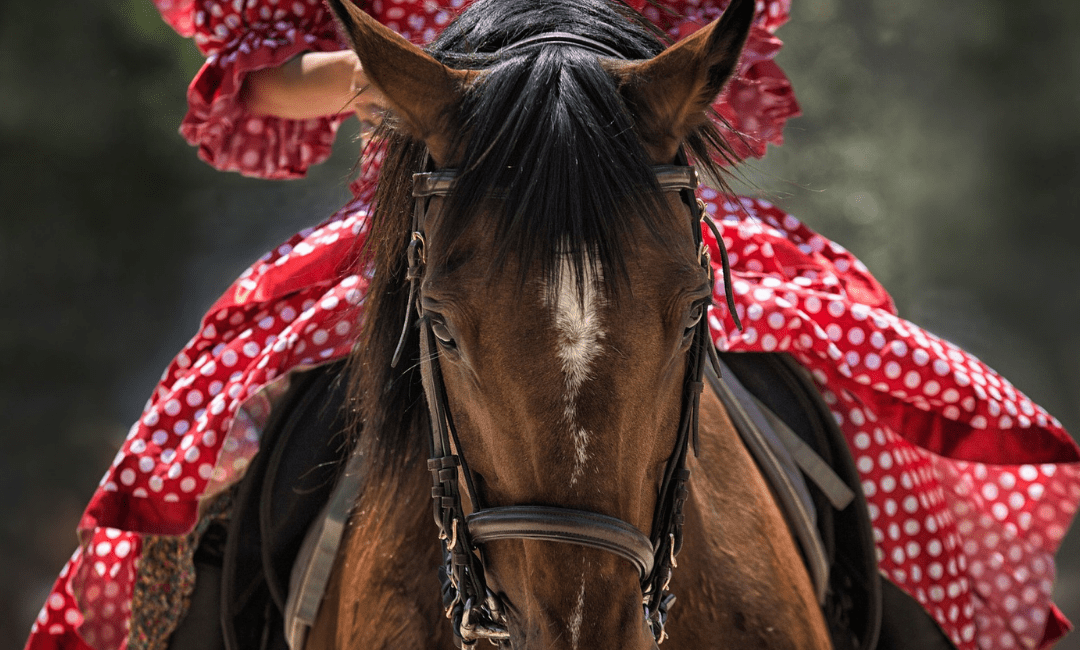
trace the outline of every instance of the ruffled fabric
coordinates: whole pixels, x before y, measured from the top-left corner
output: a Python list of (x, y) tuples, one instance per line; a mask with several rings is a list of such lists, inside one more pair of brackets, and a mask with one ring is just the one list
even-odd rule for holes
[(171, 26), (177, 33), (186, 38), (193, 36), (195, 32), (195, 0), (154, 0), (155, 5), (165, 22)]
[[(722, 197), (703, 189), (709, 212), (717, 217), (731, 257), (737, 306), (746, 330), (735, 331), (717, 286), (717, 307), (710, 316), (715, 343), (725, 350), (789, 351), (812, 372), (850, 444), (868, 496), (882, 572), (922, 604), (962, 650), (1045, 646), (1071, 628), (1050, 601), (1054, 553), (1080, 500), (1080, 454), (1058, 422), (975, 358), (898, 317), (889, 295), (853, 255), (766, 202)], [(142, 535), (184, 535), (198, 522), (201, 504), (237, 481), (257, 451), (263, 425), (293, 372), (346, 356), (354, 339), (368, 278), (356, 273), (356, 259), (367, 228), (367, 202), (379, 165), (366, 167), (362, 196), (319, 227), (301, 232), (247, 270), (206, 315), (198, 334), (172, 362), (93, 497), (79, 526), (80, 546), (66, 566), (35, 623), (27, 649), (113, 650), (125, 646)], [(209, 58), (189, 89), (190, 110), (180, 129), (214, 167), (269, 178), (294, 178), (327, 155), (340, 117), (301, 121), (251, 116), (237, 99), (246, 72), (280, 64), (303, 51), (341, 49), (331, 20), (319, 1), (230, 3), (212, 0), (154, 0), (166, 21), (184, 36), (192, 36)], [(715, 107), (735, 131), (730, 141), (741, 155), (763, 155), (768, 143), (780, 144), (783, 122), (799, 113), (789, 82), (772, 60), (781, 44), (772, 33), (788, 19), (789, 1), (762, 2), (738, 72)], [(453, 0), (445, 6), (425, 0), (373, 0), (364, 8), (415, 43), (429, 42), (465, 2)], [(625, 0), (677, 39), (717, 18), (725, 2)]]
[(738, 332), (724, 302), (722, 281), (716, 287), (717, 306), (710, 316), (715, 343), (725, 351), (788, 351), (811, 372), (850, 445), (868, 502), (881, 572), (923, 605), (960, 649), (1044, 648), (1072, 627), (1051, 602), (1055, 553), (1080, 502), (1080, 451), (1058, 421), (972, 355), (898, 317), (889, 296), (853, 255), (765, 201), (721, 197), (706, 191), (707, 209), (720, 223), (731, 261), (736, 308), (745, 329)]
[[(680, 38), (690, 34), (719, 17), (730, 3), (730, 0), (675, 0), (622, 0), (628, 7), (641, 14), (660, 29), (667, 32), (674, 38)], [(773, 34), (777, 29), (787, 22), (790, 16), (790, 0), (758, 0), (753, 25)]]
[(204, 318), (201, 330), (172, 362), (101, 483), (78, 526), (81, 544), (55, 586), (33, 629), (27, 649), (90, 647), (99, 650), (122, 648), (127, 635), (141, 534), (185, 535), (199, 519), (201, 503), (237, 482), (258, 449), (259, 440), (274, 403), (288, 388), (289, 373), (347, 356), (354, 341), (368, 279), (353, 273), (367, 226), (366, 206), (351, 204), (321, 226), (303, 231), (258, 261), (240, 277)]
[[(1050, 602), (1056, 550), (1080, 501), (1080, 453), (1059, 422), (974, 357), (896, 316), (891, 298), (855, 257), (765, 201), (724, 197), (703, 189), (707, 209), (718, 220), (732, 264), (736, 306), (746, 329), (736, 331), (723, 303), (723, 286), (718, 281), (710, 325), (717, 346), (732, 351), (789, 351), (811, 372), (850, 444), (867, 495), (881, 571), (926, 608), (961, 650), (1044, 647), (1071, 627)], [(43, 609), (27, 647), (117, 649), (127, 629), (140, 533), (183, 535), (197, 523), (200, 504), (237, 480), (256, 452), (263, 425), (293, 372), (348, 355), (361, 314), (367, 277), (355, 273), (356, 255), (366, 233), (366, 206), (357, 202), (318, 228), (302, 232), (251, 267), (210, 310), (199, 333), (171, 365), (101, 483), (80, 525), (82, 543)], [(719, 260), (714, 238), (704, 235)]]
[(208, 59), (188, 88), (189, 109), (179, 130), (188, 142), (198, 147), (200, 158), (218, 169), (260, 178), (285, 179), (301, 177), (311, 165), (321, 162), (329, 156), (336, 132), (345, 115), (333, 115), (307, 120), (293, 120), (248, 113), (239, 96), (244, 78), (249, 71), (278, 66), (304, 51), (335, 51), (343, 48), (331, 14), (321, 0), (298, 0), (294, 2), (244, 2), (221, 0), (154, 0), (163, 17), (180, 35), (192, 38)]
[[(782, 131), (786, 121), (802, 114), (790, 82), (773, 59), (782, 47), (782, 42), (773, 33), (787, 21), (790, 13), (790, 1), (774, 0), (759, 5), (751, 32), (745, 45), (736, 76), (730, 80), (713, 106), (722, 119), (721, 133), (739, 158), (760, 157), (766, 155), (768, 144), (779, 145), (783, 143)], [(664, 3), (659, 6), (648, 0), (626, 0), (630, 7), (640, 12), (676, 40), (686, 37), (720, 17), (729, 2), (709, 3)]]
[[(289, 3), (245, 3), (210, 1), (201, 3), (157, 0), (156, 4), (167, 22), (184, 36), (192, 36), (208, 59), (190, 85), (188, 92), (189, 109), (181, 124), (180, 131), (187, 141), (198, 147), (199, 158), (218, 169), (266, 179), (290, 179), (304, 176), (308, 168), (325, 160), (329, 156), (339, 125), (348, 115), (333, 115), (304, 120), (295, 120), (250, 113), (239, 97), (246, 73), (258, 69), (276, 67), (305, 51), (336, 51), (347, 47), (340, 39), (331, 15), (320, 0)], [(441, 11), (432, 19), (443, 24), (449, 20), (449, 12)], [(403, 10), (399, 7), (386, 11), (394, 15)], [(433, 30), (420, 30), (419, 35), (433, 34)]]
[[(332, 16), (321, 0), (239, 2), (224, 0), (154, 0), (164, 19), (182, 35), (191, 37), (208, 59), (188, 88), (188, 112), (179, 130), (188, 142), (198, 147), (199, 158), (218, 169), (266, 179), (290, 179), (304, 176), (308, 168), (325, 160), (330, 154), (337, 130), (347, 115), (331, 115), (302, 121), (249, 113), (239, 96), (247, 72), (263, 68), (276, 67), (305, 51), (337, 51), (345, 48)], [(453, 18), (452, 11), (435, 3), (416, 0), (388, 3), (356, 3), (416, 43), (428, 42)]]
[(714, 107), (722, 119), (720, 131), (739, 159), (765, 156), (769, 144), (780, 146), (783, 142), (783, 128), (787, 120), (802, 115), (790, 82), (773, 58), (782, 46), (781, 41), (764, 30), (755, 26), (745, 46), (738, 76), (728, 83)]
[(189, 143), (198, 147), (198, 157), (221, 171), (235, 171), (247, 176), (270, 179), (289, 179), (303, 177), (310, 166), (322, 162), (329, 156), (339, 125), (348, 115), (328, 116), (304, 120), (296, 120), (248, 113), (239, 96), (246, 72), (281, 65), (296, 55), (309, 50), (340, 50), (336, 42), (294, 32), (289, 36), (297, 40), (274, 40), (275, 45), (254, 50), (247, 46), (261, 37), (255, 33), (245, 36), (236, 51), (209, 57), (189, 87), (188, 94), (189, 111), (181, 123), (180, 132)]
[[(216, 168), (259, 178), (284, 179), (302, 177), (309, 167), (328, 158), (339, 124), (348, 115), (334, 115), (306, 120), (294, 120), (249, 113), (238, 96), (248, 71), (279, 66), (304, 51), (336, 51), (344, 48), (329, 12), (319, 1), (237, 3), (218, 0), (155, 0), (165, 20), (184, 36), (191, 36), (208, 58), (187, 91), (189, 110), (180, 127), (181, 134), (198, 149), (200, 158)], [(788, 19), (789, 2), (774, 0), (761, 6), (736, 77), (713, 106), (729, 125), (722, 130), (739, 157), (764, 156), (768, 144), (781, 145), (783, 124), (800, 113), (789, 80), (772, 60), (782, 44), (772, 33)], [(434, 39), (466, 2), (437, 3), (421, 0), (394, 2), (374, 0), (361, 6), (413, 42), (422, 44)], [(683, 38), (718, 17), (726, 3), (667, 2), (656, 5), (640, 0), (630, 0), (627, 4), (645, 14), (674, 38)]]

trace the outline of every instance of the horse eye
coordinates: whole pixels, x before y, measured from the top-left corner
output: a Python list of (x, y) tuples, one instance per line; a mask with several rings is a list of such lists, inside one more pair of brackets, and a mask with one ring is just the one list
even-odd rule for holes
[(694, 328), (698, 325), (703, 317), (705, 308), (704, 303), (698, 303), (693, 306), (688, 315), (685, 327), (686, 333), (690, 334)]
[(456, 347), (456, 344), (449, 330), (444, 321), (440, 318), (432, 317), (430, 320), (430, 326), (435, 337), (441, 345), (450, 348)]

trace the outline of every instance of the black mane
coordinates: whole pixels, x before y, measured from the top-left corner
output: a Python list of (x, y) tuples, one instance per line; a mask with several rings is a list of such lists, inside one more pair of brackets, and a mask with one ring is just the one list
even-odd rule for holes
[[(506, 47), (534, 35), (556, 31), (568, 32), (600, 42), (632, 60), (652, 58), (665, 46), (645, 20), (623, 5), (605, 0), (477, 0), (447, 28), (429, 50), (434, 57), (454, 69), (484, 69), (483, 79), (469, 90), (451, 117), (460, 128), (450, 150), (464, 151), (458, 182), (440, 219), (450, 219), (450, 232), (463, 233), (478, 215), (478, 204), (494, 193), (506, 198), (493, 230), (497, 253), (490, 268), (499, 269), (510, 254), (520, 259), (521, 283), (530, 270), (552, 278), (566, 257), (581, 281), (585, 265), (598, 265), (610, 281), (604, 289), (613, 294), (625, 275), (625, 259), (632, 247), (628, 225), (641, 219), (653, 235), (666, 240), (656, 223), (663, 201), (648, 157), (636, 133), (633, 117), (595, 52), (562, 44), (548, 44), (515, 49)], [(405, 252), (411, 229), (412, 176), (425, 162), (425, 146), (397, 130), (390, 119), (376, 136), (386, 145), (365, 258), (375, 269), (365, 308), (365, 322), (353, 361), (353, 395), (371, 461), (384, 467), (401, 464), (408, 449), (417, 454), (416, 436), (403, 435), (426, 419), (417, 367), (419, 347), (417, 332), (411, 332), (401, 366), (392, 371), (389, 366), (406, 311)], [(713, 157), (731, 158), (713, 126), (706, 125), (686, 141), (695, 161), (711, 175), (720, 178)], [(437, 254), (451, 255), (453, 246)]]

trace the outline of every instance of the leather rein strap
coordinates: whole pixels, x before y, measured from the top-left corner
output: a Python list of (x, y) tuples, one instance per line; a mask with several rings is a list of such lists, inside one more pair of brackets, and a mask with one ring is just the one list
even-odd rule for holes
[[(682, 541), (683, 505), (688, 495), (686, 460), (690, 443), (697, 447), (698, 410), (705, 358), (715, 359), (706, 317), (699, 320), (688, 357), (681, 418), (676, 442), (661, 480), (651, 536), (647, 537), (633, 525), (608, 515), (566, 508), (529, 505), (483, 508), (457, 437), (438, 360), (438, 344), (420, 302), (420, 286), (426, 263), (425, 225), (430, 197), (450, 195), (457, 175), (453, 170), (414, 174), (415, 205), (412, 238), (408, 248), (409, 309), (394, 363), (399, 359), (415, 311), (421, 322), (420, 365), (431, 425), (429, 469), (433, 478), (433, 514), (443, 546), (445, 562), (440, 571), (444, 586), (444, 605), (462, 645), (467, 646), (484, 637), (496, 643), (508, 642), (509, 635), (499, 598), (487, 588), (480, 544), (501, 539), (527, 539), (569, 543), (609, 551), (630, 561), (638, 570), (642, 588), (645, 617), (658, 643), (663, 641), (668, 608), (675, 599), (667, 589)], [(692, 215), (692, 232), (700, 263), (712, 279), (711, 259), (700, 234), (704, 211), (694, 195), (698, 179), (694, 168), (684, 164), (658, 166), (653, 169), (661, 192), (679, 191)], [(473, 511), (466, 517), (459, 482), (459, 468)]]

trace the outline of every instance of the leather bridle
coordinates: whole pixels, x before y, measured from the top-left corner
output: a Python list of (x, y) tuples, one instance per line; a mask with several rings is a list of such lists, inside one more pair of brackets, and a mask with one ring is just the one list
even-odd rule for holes
[[(631, 524), (608, 515), (560, 507), (525, 505), (483, 508), (457, 438), (438, 359), (437, 341), (420, 302), (420, 286), (426, 263), (425, 227), (430, 197), (450, 195), (457, 174), (453, 170), (413, 174), (415, 204), (412, 237), (408, 250), (409, 311), (394, 362), (398, 361), (414, 312), (420, 319), (420, 368), (431, 421), (429, 469), (432, 473), (434, 517), (443, 546), (445, 562), (440, 570), (446, 611), (463, 646), (484, 637), (498, 643), (510, 639), (499, 598), (486, 585), (480, 545), (500, 539), (527, 539), (569, 543), (605, 550), (627, 559), (639, 570), (646, 620), (658, 644), (664, 640), (667, 611), (675, 598), (667, 590), (682, 542), (683, 506), (688, 494), (686, 484), (690, 473), (685, 464), (691, 441), (697, 449), (698, 412), (705, 359), (715, 357), (705, 316), (695, 326), (684, 383), (681, 416), (675, 445), (662, 477), (651, 535), (647, 537)], [(691, 211), (694, 240), (701, 266), (713, 280), (709, 249), (702, 243), (701, 228), (705, 212), (693, 194), (698, 182), (695, 169), (687, 165), (653, 167), (661, 191), (678, 191)], [(473, 512), (465, 516), (458, 479), (460, 467)]]
[[(633, 525), (609, 515), (561, 507), (523, 505), (483, 508), (458, 439), (441, 372), (437, 341), (420, 299), (420, 287), (426, 264), (426, 224), (431, 197), (451, 195), (458, 172), (447, 170), (413, 174), (414, 215), (411, 239), (407, 251), (409, 291), (408, 310), (393, 364), (398, 364), (415, 313), (420, 323), (420, 369), (430, 417), (430, 452), (428, 467), (432, 475), (433, 513), (445, 559), (439, 571), (443, 590), (443, 605), (460, 644), (467, 647), (483, 637), (498, 645), (509, 644), (509, 635), (502, 603), (486, 584), (482, 546), (487, 542), (506, 539), (527, 539), (574, 544), (609, 551), (631, 562), (639, 572), (645, 618), (657, 643), (664, 641), (667, 612), (675, 597), (667, 590), (682, 542), (683, 506), (688, 495), (686, 461), (691, 441), (697, 451), (699, 403), (706, 357), (720, 370), (709, 332), (707, 309), (696, 325), (688, 355), (677, 438), (660, 483), (650, 536), (645, 535)], [(701, 224), (706, 223), (716, 233), (721, 252), (730, 312), (735, 314), (724, 242), (693, 193), (698, 185), (697, 173), (680, 151), (678, 164), (653, 167), (658, 186), (662, 192), (678, 191), (692, 216), (691, 228), (700, 264), (713, 282), (710, 252), (702, 241)], [(573, 34), (554, 33), (529, 38), (510, 48), (559, 43), (589, 49), (606, 57), (619, 54), (601, 44)], [(466, 516), (459, 483), (459, 469), (473, 510)]]

